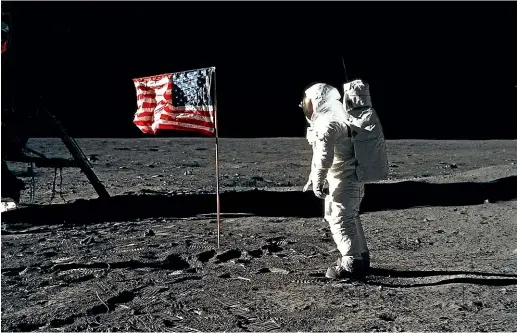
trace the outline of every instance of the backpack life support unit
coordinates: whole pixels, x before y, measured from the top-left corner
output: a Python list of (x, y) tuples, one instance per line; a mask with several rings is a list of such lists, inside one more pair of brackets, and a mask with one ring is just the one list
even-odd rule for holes
[(363, 182), (373, 182), (388, 179), (389, 169), (386, 144), (381, 123), (373, 107), (372, 106), (369, 85), (361, 80), (354, 80), (343, 85), (343, 106), (346, 112), (349, 129), (349, 134), (354, 146), (355, 156), (357, 160), (356, 172), (359, 180)]

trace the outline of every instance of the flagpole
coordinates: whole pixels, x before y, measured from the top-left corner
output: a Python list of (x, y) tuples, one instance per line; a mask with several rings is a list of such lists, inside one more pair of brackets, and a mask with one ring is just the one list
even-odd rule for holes
[(214, 106), (215, 128), (215, 153), (216, 175), (216, 190), (217, 212), (217, 243), (218, 249), (220, 246), (220, 207), (219, 184), (219, 170), (218, 147), (218, 132), (217, 103), (216, 80), (216, 73), (215, 68), (213, 73), (214, 79)]

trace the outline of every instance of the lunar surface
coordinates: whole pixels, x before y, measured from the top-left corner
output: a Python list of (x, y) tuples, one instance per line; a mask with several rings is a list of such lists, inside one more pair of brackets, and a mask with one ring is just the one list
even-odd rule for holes
[[(361, 214), (372, 257), (372, 272), (363, 280), (326, 280), (323, 273), (339, 257), (327, 224), (322, 220), (323, 203), (310, 192), (301, 192), (310, 171), (311, 149), (304, 138), (240, 139), (219, 139), (221, 220), (220, 248), (217, 243), (215, 152), (214, 139), (147, 138), (143, 139), (77, 139), (112, 198), (100, 200), (80, 169), (42, 169), (19, 163), (8, 163), (26, 182), (21, 208), (2, 213), (1, 258), (1, 331), (441, 331), (517, 331), (517, 141), (388, 141), (391, 179), (367, 185)], [(28, 146), (50, 157), (70, 157), (59, 139), (31, 139)]]

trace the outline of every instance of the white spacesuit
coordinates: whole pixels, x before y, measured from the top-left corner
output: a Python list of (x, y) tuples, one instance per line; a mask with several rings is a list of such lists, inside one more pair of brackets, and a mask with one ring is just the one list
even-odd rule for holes
[[(329, 224), (333, 238), (342, 256), (335, 266), (330, 267), (327, 271), (327, 277), (332, 278), (344, 276), (346, 273), (361, 274), (369, 267), (369, 253), (359, 215), (359, 207), (364, 194), (364, 185), (358, 180), (356, 170), (356, 160), (354, 156), (354, 149), (346, 122), (346, 115), (344, 107), (340, 101), (341, 97), (337, 89), (326, 84), (318, 83), (306, 90), (304, 100), (301, 105), (310, 125), (307, 135), (307, 139), (313, 148), (310, 179), (304, 188), (306, 192), (312, 183), (314, 194), (321, 199), (325, 199), (325, 211), (324, 218)], [(323, 187), (326, 179), (329, 189), (329, 195), (323, 194)]]

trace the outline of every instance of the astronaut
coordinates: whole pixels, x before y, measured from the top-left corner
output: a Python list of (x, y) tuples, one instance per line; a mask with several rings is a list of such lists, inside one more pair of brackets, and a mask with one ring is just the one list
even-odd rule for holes
[[(307, 134), (307, 138), (313, 149), (310, 178), (303, 191), (307, 191), (312, 184), (312, 189), (316, 197), (325, 200), (325, 209), (324, 218), (329, 224), (333, 238), (341, 255), (335, 264), (328, 268), (326, 278), (359, 277), (364, 275), (369, 267), (370, 262), (369, 253), (359, 214), (359, 209), (364, 193), (364, 184), (358, 180), (356, 169), (356, 162), (350, 130), (346, 122), (347, 118), (345, 110), (340, 100), (341, 96), (337, 89), (324, 83), (316, 83), (306, 90), (302, 101), (300, 105), (310, 126)], [(328, 195), (324, 193), (323, 188), (326, 180), (329, 188)]]

